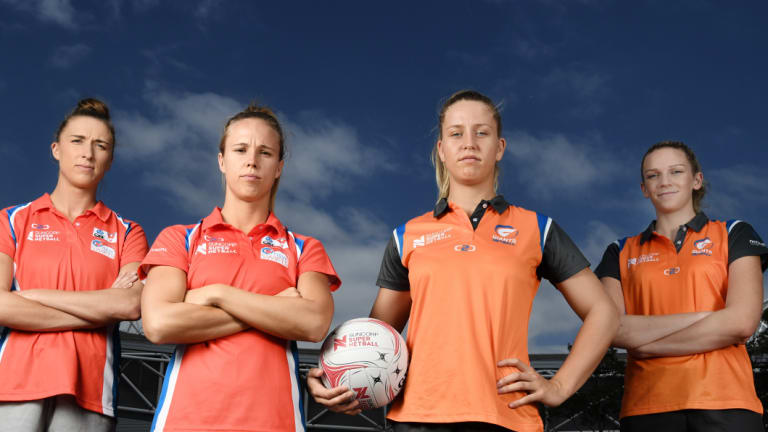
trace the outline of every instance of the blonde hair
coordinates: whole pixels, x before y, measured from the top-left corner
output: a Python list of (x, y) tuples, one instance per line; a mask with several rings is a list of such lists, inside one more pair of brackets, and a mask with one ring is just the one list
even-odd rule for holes
[[(240, 120), (252, 118), (260, 119), (267, 123), (279, 135), (279, 160), (282, 161), (286, 153), (285, 148), (284, 136), (282, 128), (274, 112), (267, 106), (251, 103), (242, 111), (229, 118), (225, 126), (219, 145), (219, 151), (223, 156), (225, 148), (225, 142), (230, 125)], [(269, 207), (269, 211), (273, 211), (275, 203), (276, 195), (279, 186), (280, 176), (274, 180), (273, 186), (270, 191)]]
[[(445, 115), (449, 107), (458, 102), (463, 100), (476, 101), (483, 103), (490, 109), (497, 126), (497, 136), (501, 138), (502, 128), (502, 122), (499, 110), (490, 98), (481, 93), (474, 90), (467, 89), (456, 92), (447, 98), (440, 109), (438, 117), (438, 139), (442, 141), (442, 128), (444, 121)], [(438, 201), (449, 196), (450, 190), (450, 180), (448, 172), (444, 164), (439, 155), (437, 142), (434, 143), (430, 158), (432, 163), (435, 168), (435, 176), (438, 189)], [(500, 172), (500, 168), (497, 161), (494, 170), (494, 193), (497, 189)]]

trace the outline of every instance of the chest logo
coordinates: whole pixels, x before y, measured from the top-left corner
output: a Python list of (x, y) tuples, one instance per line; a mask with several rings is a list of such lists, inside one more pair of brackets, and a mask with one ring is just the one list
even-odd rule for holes
[(50, 229), (50, 226), (46, 224), (38, 224), (34, 223), (30, 225), (32, 229), (41, 230), (46, 230)]
[(269, 236), (264, 236), (261, 241), (261, 244), (276, 248), (288, 249), (288, 243), (286, 239), (275, 239)]
[(111, 259), (115, 259), (115, 249), (107, 245), (97, 238), (91, 241), (90, 247), (91, 251), (101, 254)]
[(106, 241), (110, 243), (117, 243), (117, 232), (111, 233), (105, 230), (94, 227), (93, 234), (92, 232), (93, 237)]
[(632, 257), (627, 260), (627, 268), (631, 268), (634, 265), (651, 262), (659, 262), (659, 253), (655, 252), (654, 253), (644, 254), (637, 257)]
[(694, 247), (692, 250), (692, 255), (696, 256), (699, 255), (704, 255), (711, 256), (712, 252), (711, 247), (714, 245), (712, 241), (709, 237), (705, 237), (705, 238), (698, 240), (694, 242)]
[(492, 236), (493, 241), (508, 245), (516, 245), (516, 238), (520, 232), (517, 229), (509, 225), (497, 225)]
[(680, 267), (669, 267), (671, 268), (664, 269), (664, 274), (667, 276), (671, 276), (680, 273), (681, 270)]
[[(48, 231), (48, 225), (41, 225), (46, 228), (43, 230), (30, 230), (27, 236), (27, 241), (48, 242), (56, 242), (60, 241), (59, 231)], [(37, 225), (38, 224), (33, 224), (33, 227)]]
[(436, 242), (451, 238), (449, 232), (453, 227), (449, 227), (439, 231), (421, 235), (421, 236), (413, 240), (413, 248), (422, 247), (427, 246)]
[(454, 250), (458, 252), (473, 252), (476, 250), (476, 246), (472, 244), (459, 244), (454, 246)]
[(237, 242), (209, 242), (199, 244), (196, 249), (195, 254), (207, 255), (218, 254), (237, 254)]
[(278, 250), (276, 250), (270, 247), (263, 247), (260, 251), (260, 258), (263, 260), (271, 261), (279, 264), (285, 267), (288, 267), (288, 258), (286, 254)]

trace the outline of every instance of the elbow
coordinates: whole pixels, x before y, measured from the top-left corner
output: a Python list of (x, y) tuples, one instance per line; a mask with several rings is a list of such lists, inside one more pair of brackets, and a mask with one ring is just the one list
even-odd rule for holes
[(149, 319), (146, 316), (142, 323), (142, 325), (145, 337), (154, 344), (166, 344), (171, 343), (170, 336), (166, 326), (163, 325), (161, 321), (155, 318)]
[(733, 334), (738, 343), (742, 343), (749, 339), (753, 335), (757, 329), (759, 321), (743, 319), (734, 323)]
[(121, 321), (133, 321), (137, 320), (141, 318), (141, 312), (140, 303), (138, 299), (134, 300), (136, 301), (126, 302), (119, 311), (117, 311), (116, 318)]
[(322, 317), (318, 316), (308, 322), (301, 331), (301, 335), (300, 340), (315, 343), (323, 342), (328, 332), (331, 322), (331, 317)]

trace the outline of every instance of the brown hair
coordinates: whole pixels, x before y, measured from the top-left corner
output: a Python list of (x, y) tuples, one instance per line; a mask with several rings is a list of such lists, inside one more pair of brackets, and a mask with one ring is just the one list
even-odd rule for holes
[[(78, 116), (83, 116), (95, 118), (103, 121), (108, 128), (112, 138), (113, 150), (116, 143), (114, 126), (111, 121), (109, 109), (105, 103), (95, 98), (86, 98), (79, 101), (74, 109), (63, 119), (55, 133), (54, 138), (57, 143), (60, 139), (60, 136), (63, 130), (71, 119)], [(114, 149), (112, 153), (114, 156)]]
[[(490, 109), (497, 127), (497, 134), (500, 139), (502, 132), (502, 122), (499, 109), (490, 98), (479, 92), (469, 89), (458, 91), (448, 97), (442, 105), (438, 115), (438, 140), (442, 140), (442, 128), (444, 121), (445, 115), (449, 107), (458, 102), (463, 100), (483, 102)], [(448, 174), (444, 164), (439, 156), (437, 143), (436, 141), (431, 154), (431, 161), (435, 169), (435, 175), (438, 188), (438, 201), (443, 198), (447, 198), (450, 191), (450, 183)], [(494, 192), (497, 188), (500, 169), (497, 161), (494, 171)]]
[[(225, 143), (230, 125), (238, 121), (252, 118), (261, 120), (265, 122), (278, 134), (279, 140), (279, 160), (281, 161), (285, 158), (286, 149), (284, 135), (282, 128), (275, 114), (269, 107), (262, 105), (258, 105), (252, 102), (242, 111), (232, 116), (226, 123), (219, 145), (219, 151), (223, 156), (225, 148)], [(270, 193), (269, 210), (273, 211), (280, 178), (278, 176), (275, 180)]]
[[(644, 155), (641, 161), (641, 182), (644, 183), (644, 164), (648, 155), (657, 150), (663, 148), (670, 148), (682, 151), (685, 155), (694, 175), (702, 171), (701, 165), (699, 163), (693, 150), (681, 141), (661, 141), (651, 146)], [(697, 190), (692, 190), (692, 198), (694, 211), (698, 213), (701, 209), (702, 205), (702, 201), (708, 189), (708, 182), (702, 182), (701, 188)]]

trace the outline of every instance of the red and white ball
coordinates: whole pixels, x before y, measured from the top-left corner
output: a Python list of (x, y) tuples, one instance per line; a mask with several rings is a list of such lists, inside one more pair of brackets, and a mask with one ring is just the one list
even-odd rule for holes
[(344, 385), (356, 392), (356, 397), (362, 409), (378, 408), (386, 405), (394, 399), (403, 387), (408, 364), (408, 353), (404, 339), (397, 331), (385, 322), (371, 318), (357, 318), (346, 322), (334, 329), (325, 340), (320, 353), (319, 366), (323, 371), (322, 381), (326, 387), (331, 388)]

